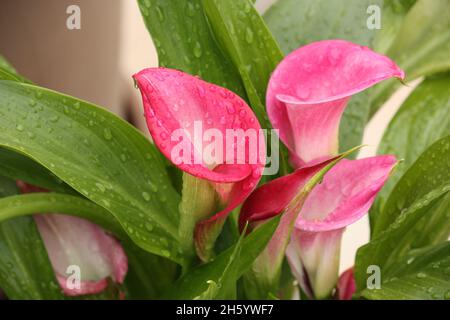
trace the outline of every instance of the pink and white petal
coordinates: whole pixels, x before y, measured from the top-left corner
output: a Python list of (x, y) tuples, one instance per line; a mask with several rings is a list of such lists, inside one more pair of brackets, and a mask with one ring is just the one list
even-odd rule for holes
[[(164, 68), (146, 68), (133, 76), (142, 94), (146, 121), (154, 142), (163, 154), (173, 163), (182, 170), (196, 177), (220, 183), (243, 181), (254, 169), (263, 167), (265, 163), (265, 148), (263, 143), (257, 143), (261, 137), (259, 133), (261, 128), (252, 110), (239, 96), (226, 89), (177, 70)], [(241, 133), (242, 135), (236, 138), (239, 142), (234, 145), (230, 143), (226, 144), (227, 130), (234, 134)], [(233, 170), (213, 170), (218, 165), (232, 166)], [(236, 152), (237, 146), (241, 142), (246, 152)]]
[(242, 207), (239, 218), (239, 225), (241, 232), (247, 222), (251, 224), (260, 221), (268, 219), (277, 215), (283, 212), (306, 183), (318, 172), (336, 158), (333, 158), (313, 166), (298, 169), (290, 174), (273, 180), (257, 188), (246, 200)]
[(351, 160), (343, 159), (330, 170), (324, 177), (323, 182), (315, 187), (309, 195), (296, 222), (296, 228), (306, 231), (315, 232), (329, 231), (343, 228), (353, 223), (366, 214), (373, 202), (378, 192), (383, 186), (397, 162), (394, 156), (388, 155), (379, 156), (356, 160)]
[[(254, 263), (252, 268), (254, 272), (265, 278), (264, 282), (271, 283), (275, 280), (281, 267), (284, 258), (286, 247), (288, 246), (294, 226), (304, 200), (300, 197), (296, 199), (297, 196), (302, 195), (303, 188), (308, 181), (316, 174), (336, 158), (334, 158), (316, 165), (299, 169), (289, 175), (274, 180), (260, 187), (248, 197), (241, 210), (239, 220), (239, 224), (241, 231), (247, 222), (250, 224), (250, 228), (255, 228), (264, 221), (279, 214), (283, 214), (281, 218), (278, 226), (267, 246)], [(301, 269), (298, 270), (300, 275)]]
[(349, 99), (345, 98), (319, 104), (299, 105), (291, 98), (287, 99), (284, 95), (278, 99), (285, 103), (285, 107), (288, 115), (294, 141), (293, 152), (290, 152), (290, 156), (291, 164), (296, 168), (315, 164), (338, 154), (339, 149), (338, 140), (338, 135), (340, 120)]
[(69, 279), (61, 275), (57, 275), (57, 280), (65, 295), (70, 296), (75, 296), (95, 294), (99, 293), (105, 290), (108, 285), (108, 281), (106, 277), (98, 281), (81, 281), (78, 288), (76, 283), (73, 283), (70, 287), (68, 284)]
[[(50, 259), (52, 266), (55, 271), (59, 282), (65, 293), (69, 295), (81, 295), (101, 292), (107, 286), (107, 278), (112, 278), (112, 280), (118, 283), (122, 283), (126, 275), (128, 268), (128, 263), (126, 254), (118, 241), (99, 227), (92, 223), (86, 220), (71, 216), (56, 214), (34, 215), (34, 217)], [(79, 289), (70, 289), (66, 284), (67, 271), (69, 266), (79, 266), (81, 275), (81, 285)]]
[(338, 282), (336, 295), (339, 300), (351, 300), (353, 295), (356, 291), (356, 283), (354, 277), (353, 266), (340, 275)]
[(297, 280), (306, 294), (311, 295), (318, 299), (323, 299), (329, 297), (338, 279), (340, 248), (342, 235), (344, 228), (335, 230), (323, 232), (309, 232), (297, 229), (293, 231), (290, 243), (286, 252), (288, 260), (294, 275), (299, 277)]
[(376, 53), (365, 47), (341, 40), (324, 40), (307, 45), (292, 52), (279, 64), (270, 79), (266, 98), (268, 115), (273, 127), (279, 129), (280, 138), (289, 149), (295, 165), (301, 166), (311, 161), (318, 161), (327, 157), (336, 155), (337, 149), (337, 130), (341, 116), (349, 99), (353, 95), (366, 89), (383, 80), (393, 77), (404, 78), (404, 73), (395, 63), (385, 56)]

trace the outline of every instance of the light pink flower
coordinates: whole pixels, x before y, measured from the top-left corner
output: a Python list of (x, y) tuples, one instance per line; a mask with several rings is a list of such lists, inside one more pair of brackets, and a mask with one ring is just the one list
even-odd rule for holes
[(318, 162), (338, 154), (338, 132), (340, 119), (351, 96), (368, 88), (383, 80), (393, 77), (404, 78), (404, 72), (393, 62), (385, 56), (376, 53), (365, 47), (341, 40), (326, 40), (309, 44), (294, 51), (284, 58), (273, 73), (270, 79), (267, 91), (267, 112), (273, 127), (279, 129), (280, 138), (290, 151), (292, 164), (296, 167)]
[[(128, 260), (123, 248), (117, 240), (95, 224), (81, 218), (59, 214), (36, 214), (34, 218), (43, 241), (59, 284), (65, 295), (74, 296), (101, 293), (108, 285), (108, 277), (119, 284), (123, 283), (128, 270)], [(48, 191), (19, 181), (17, 183), (23, 193), (42, 192)], [(77, 281), (72, 282), (68, 277), (73, 271), (70, 266), (78, 267), (80, 272), (79, 287), (77, 287)]]

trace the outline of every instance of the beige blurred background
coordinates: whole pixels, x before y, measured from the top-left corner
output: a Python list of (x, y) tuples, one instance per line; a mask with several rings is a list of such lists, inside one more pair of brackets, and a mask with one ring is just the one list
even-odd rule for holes
[[(70, 94), (106, 107), (121, 116), (134, 123), (146, 133), (138, 91), (134, 88), (131, 74), (145, 67), (157, 66), (157, 54), (141, 17), (135, 0), (0, 0), (0, 51), (23, 75), (42, 86)], [(409, 87), (403, 87), (388, 101), (367, 126), (363, 142), (369, 145), (361, 152), (360, 156), (373, 156), (384, 129), (395, 112), (417, 83), (417, 81)], [(365, 217), (347, 229), (344, 235), (342, 248), (341, 271), (353, 265), (356, 249), (369, 240), (368, 218)], [(69, 30), (66, 26), (67, 15), (66, 10), (69, 5), (78, 5), (81, 10), (81, 30)], [(275, 0), (257, 0), (256, 5), (261, 13), (268, 8)]]

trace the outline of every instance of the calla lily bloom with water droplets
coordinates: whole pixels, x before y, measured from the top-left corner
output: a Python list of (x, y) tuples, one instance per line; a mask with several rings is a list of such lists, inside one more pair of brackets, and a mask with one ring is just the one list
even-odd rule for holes
[(273, 127), (279, 129), (280, 138), (290, 151), (291, 161), (294, 167), (299, 167), (322, 161), (338, 153), (338, 130), (341, 117), (351, 96), (368, 88), (383, 80), (393, 77), (404, 78), (404, 73), (395, 63), (385, 56), (376, 53), (365, 47), (341, 40), (327, 40), (313, 43), (297, 49), (284, 58), (273, 73), (270, 79), (267, 91), (267, 112)]
[[(278, 129), (280, 137), (289, 149), (292, 163), (297, 169), (294, 173), (272, 181), (256, 190), (247, 200), (241, 212), (240, 223), (259, 221), (285, 212), (305, 182), (305, 172), (338, 155), (338, 130), (341, 116), (351, 95), (361, 91), (385, 79), (392, 77), (404, 78), (404, 73), (391, 60), (364, 47), (340, 40), (318, 42), (299, 48), (285, 58), (278, 66), (271, 77), (267, 93), (267, 110), (273, 126)], [(367, 212), (397, 162), (394, 156), (387, 155), (357, 160), (341, 160), (326, 174), (322, 182), (313, 189), (297, 214), (295, 225), (286, 253), (292, 271), (304, 292), (310, 297), (325, 298), (330, 295), (338, 279), (339, 255), (342, 234), (346, 227), (360, 218)], [(276, 244), (282, 237), (274, 237), (268, 247), (280, 249)], [(267, 198), (276, 192), (277, 197)], [(279, 229), (285, 228), (282, 220)]]
[[(128, 259), (120, 243), (112, 236), (96, 225), (86, 220), (77, 217), (59, 214), (36, 214), (34, 218), (46, 249), (57, 280), (64, 294), (68, 296), (76, 296), (100, 293), (108, 287), (109, 283), (108, 278), (119, 284), (123, 283), (128, 270)], [(46, 190), (18, 181), (17, 184), (23, 193), (46, 192)], [(79, 274), (80, 280), (76, 278)], [(72, 275), (71, 279), (67, 278)]]
[[(260, 180), (265, 163), (265, 152), (264, 137), (260, 136), (261, 128), (252, 110), (239, 96), (228, 90), (177, 70), (162, 68), (149, 68), (141, 71), (133, 76), (142, 94), (146, 121), (154, 143), (165, 156), (180, 169), (190, 175), (208, 182), (214, 188), (217, 206), (205, 214), (195, 228), (195, 247), (201, 260), (209, 260), (209, 251), (215, 241), (228, 214), (245, 200)], [(229, 137), (234, 140), (233, 134), (237, 134), (235, 143), (230, 143)], [(239, 152), (239, 144), (244, 152)]]

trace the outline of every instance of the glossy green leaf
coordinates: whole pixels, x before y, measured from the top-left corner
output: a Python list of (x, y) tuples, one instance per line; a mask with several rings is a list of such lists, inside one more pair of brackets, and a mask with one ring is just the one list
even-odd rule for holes
[[(58, 285), (46, 251), (36, 226), (32, 217), (21, 217), (7, 221), (3, 221), (0, 217), (0, 287), (5, 293), (9, 299), (62, 299), (63, 297)], [(12, 196), (19, 191), (14, 181), (0, 176), (0, 201), (3, 201), (4, 197)], [(0, 208), (4, 207), (0, 203)]]
[(228, 57), (224, 55), (216, 43), (213, 35), (210, 31), (207, 20), (203, 11), (201, 0), (191, 0), (182, 2), (175, 0), (138, 0), (139, 7), (148, 30), (156, 47), (160, 66), (178, 69), (194, 75), (198, 75), (205, 80), (228, 88), (242, 97), (246, 98), (244, 87), (237, 71)]
[(268, 10), (264, 15), (265, 21), (275, 37), (284, 53), (287, 54), (301, 46), (303, 46), (312, 42), (327, 39), (343, 39), (363, 45), (370, 46), (377, 30), (369, 30), (367, 27), (367, 18), (370, 16), (366, 13), (368, 6), (373, 5), (381, 6), (382, 1), (362, 0), (348, 0), (344, 1), (336, 0), (279, 0), (272, 6)]
[(239, 268), (240, 267), (239, 263), (242, 247), (243, 241), (246, 233), (246, 229), (245, 229), (234, 246), (227, 263), (216, 283), (214, 280), (207, 280), (208, 287), (203, 293), (193, 299), (200, 300), (227, 299), (236, 299), (237, 291), (236, 293), (237, 288), (236, 285), (239, 278), (241, 274)]
[(0, 222), (10, 219), (39, 213), (62, 213), (77, 216), (91, 221), (101, 226), (105, 229), (110, 231), (120, 238), (125, 240), (129, 239), (127, 235), (123, 230), (120, 224), (115, 219), (110, 212), (90, 201), (76, 196), (53, 193), (28, 193), (30, 194), (13, 195), (6, 197), (0, 199)]
[[(250, 0), (230, 1), (200, 0), (185, 1), (182, 5), (177, 0), (137, 0), (146, 25), (156, 46), (159, 60), (159, 65), (178, 69), (191, 74), (198, 75), (205, 80), (225, 87), (236, 93), (249, 102), (263, 128), (271, 128), (265, 112), (265, 92), (270, 74), (282, 57), (280, 50)], [(282, 145), (281, 150), (281, 168), (282, 172), (288, 172), (287, 157), (287, 152)]]
[(431, 247), (415, 250), (401, 260), (392, 265), (391, 272), (382, 275), (383, 280), (380, 289), (366, 289), (362, 291), (362, 296), (369, 299), (386, 300), (396, 300), (400, 299), (417, 300), (423, 300), (450, 299), (450, 242), (447, 242)]
[[(109, 231), (121, 239), (129, 261), (129, 270), (125, 281), (126, 297), (134, 299), (155, 299), (161, 296), (166, 289), (174, 282), (178, 273), (176, 264), (169, 260), (152, 254), (141, 249), (132, 242), (112, 215), (105, 209), (85, 199), (69, 195), (50, 193), (35, 193), (7, 197), (0, 199), (0, 222), (5, 225), (16, 224), (16, 220), (24, 221), (27, 217), (22, 216), (45, 212), (69, 214), (89, 220)], [(84, 299), (98, 299), (117, 298), (117, 293), (112, 289), (104, 293), (80, 297)], [(28, 281), (41, 281), (41, 277), (37, 275)], [(25, 237), (27, 230), (20, 231), (16, 227), (15, 232), (20, 233)], [(24, 248), (17, 246), (14, 251), (21, 252)], [(32, 232), (29, 237), (33, 236)], [(36, 241), (40, 241), (39, 237)]]
[(440, 138), (450, 134), (450, 114), (448, 111), (450, 107), (450, 74), (445, 74), (431, 79), (427, 79), (419, 85), (403, 104), (390, 123), (381, 141), (378, 151), (379, 154), (395, 154), (399, 159), (403, 159), (383, 188), (379, 193), (375, 202), (370, 211), (371, 227), (373, 231), (377, 218), (382, 211), (388, 197), (396, 184), (403, 175), (417, 159), (424, 150)]
[(388, 1), (383, 1), (383, 5), (380, 12), (381, 14), (381, 28), (378, 32), (374, 40), (373, 46), (375, 50), (380, 53), (385, 53), (390, 48), (400, 29), (402, 25), (404, 19), (411, 7), (415, 4), (416, 0), (386, 0)]
[[(180, 279), (169, 293), (171, 299), (193, 299), (197, 297), (202, 298), (219, 298), (230, 297), (230, 285), (233, 285), (251, 265), (268, 243), (279, 222), (279, 218), (275, 218), (258, 228), (245, 237), (242, 242), (238, 241), (234, 246), (226, 250), (217, 256), (213, 261), (198, 267), (194, 269)], [(227, 282), (222, 286), (222, 282)]]
[(0, 286), (9, 299), (62, 299), (63, 296), (58, 285), (45, 248), (40, 238), (39, 233), (32, 217), (22, 217), (11, 221), (1, 222), (0, 227)]
[(0, 175), (16, 180), (21, 180), (46, 189), (58, 192), (75, 194), (76, 192), (61, 180), (58, 178), (47, 169), (29, 158), (19, 153), (4, 148), (0, 148)]
[(179, 272), (177, 264), (165, 258), (149, 253), (130, 243), (122, 243), (128, 258), (128, 272), (124, 282), (126, 299), (138, 300), (145, 299), (160, 299), (171, 287), (176, 280)]
[(22, 82), (29, 82), (28, 80), (18, 74), (13, 66), (1, 55), (0, 56), (0, 80), (6, 80)]
[[(0, 175), (16, 180), (22, 180), (31, 184), (47, 189), (60, 192), (69, 193), (75, 193), (75, 191), (68, 186), (62, 181), (52, 174), (49, 170), (23, 155), (4, 148), (0, 148)], [(8, 80), (27, 83), (28, 81), (17, 73), (15, 69), (4, 57), (0, 55), (0, 80)]]
[[(405, 72), (408, 81), (435, 73), (445, 71), (450, 69), (450, 7), (447, 0), (417, 0), (406, 15), (396, 37), (392, 42), (392, 46), (387, 50), (386, 55), (398, 64)], [(379, 108), (399, 86), (399, 82), (394, 80), (388, 80), (375, 87), (371, 91), (372, 102), (371, 107), (371, 114), (374, 114)]]
[(10, 64), (4, 56), (0, 54), (0, 68), (10, 72), (12, 73), (16, 73), (16, 71), (14, 67)]
[(92, 104), (39, 87), (8, 81), (0, 81), (0, 145), (25, 155), (42, 165), (81, 194), (111, 212), (132, 239), (141, 247), (156, 254), (169, 257), (175, 261), (181, 262), (183, 258), (178, 249), (178, 220), (177, 205), (179, 201), (179, 195), (173, 187), (166, 173), (163, 161), (159, 152), (145, 137), (129, 124), (107, 111)]
[[(221, 49), (231, 60), (233, 64), (238, 71), (243, 83), (249, 103), (256, 115), (262, 127), (267, 129), (272, 128), (265, 109), (265, 99), (267, 86), (271, 74), (283, 57), (281, 50), (261, 17), (250, 0), (225, 1), (215, 0), (202, 0), (203, 7), (212, 31)], [(282, 144), (279, 151), (280, 159), (280, 174), (287, 174), (290, 170), (288, 163), (288, 151)], [(267, 149), (271, 151), (271, 132), (269, 130), (267, 140)], [(264, 176), (263, 181), (276, 177)]]
[(360, 248), (357, 253), (355, 267), (355, 277), (359, 291), (364, 289), (367, 268), (370, 264), (380, 266), (382, 274), (398, 258), (405, 255), (416, 245), (418, 230), (425, 223), (430, 228), (429, 221), (445, 221), (432, 226), (431, 230), (441, 237), (441, 231), (449, 230), (448, 208), (444, 210), (438, 209), (448, 195), (450, 188), (450, 140), (450, 135), (436, 142), (425, 151), (409, 169), (394, 188), (377, 220), (374, 232), (376, 236), (366, 245)]
[(214, 0), (203, 0), (203, 7), (216, 40), (221, 48), (231, 60), (238, 71), (243, 81), (245, 89), (251, 105), (257, 116), (263, 128), (270, 128), (270, 123), (268, 122), (265, 110), (265, 98), (267, 85), (272, 72), (284, 56), (271, 34), (268, 30), (263, 20), (249, 0), (226, 1)]
[[(371, 5), (381, 6), (382, 1), (364, 0), (279, 0), (265, 13), (264, 18), (269, 28), (274, 35), (284, 53), (287, 54), (297, 48), (316, 41), (327, 39), (342, 39), (371, 47), (377, 30), (368, 30), (367, 25), (367, 8)], [(344, 151), (361, 143), (365, 125), (369, 118), (370, 105), (368, 92), (362, 92), (351, 98), (342, 118), (339, 134), (340, 150)]]

